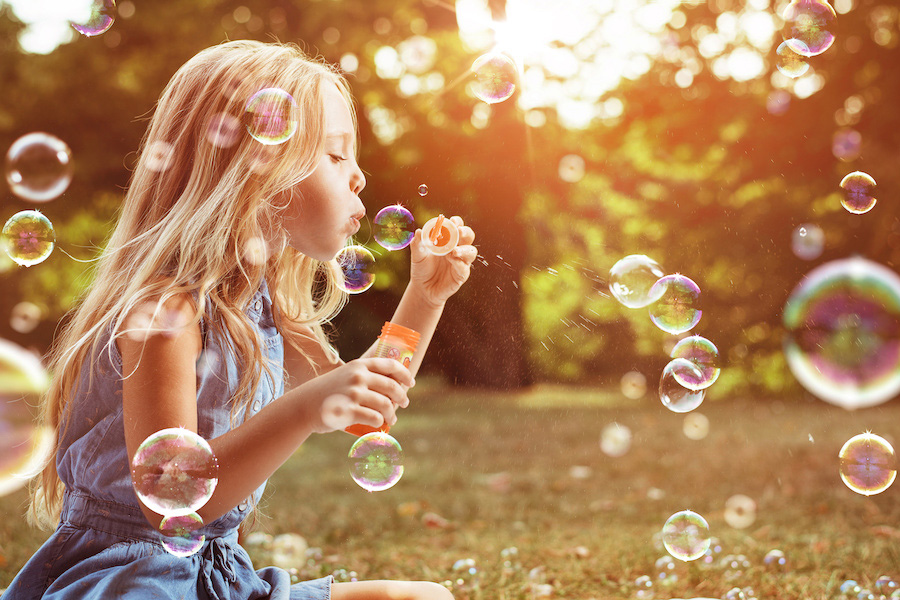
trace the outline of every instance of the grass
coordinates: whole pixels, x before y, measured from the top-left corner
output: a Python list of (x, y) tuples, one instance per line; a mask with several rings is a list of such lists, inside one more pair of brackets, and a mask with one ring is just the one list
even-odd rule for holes
[[(342, 434), (313, 437), (269, 482), (260, 529), (273, 535), (296, 532), (322, 551), (297, 570), (301, 578), (354, 570), (359, 578), (419, 579), (449, 582), (458, 599), (516, 599), (542, 596), (577, 599), (636, 598), (635, 579), (650, 574), (656, 598), (721, 598), (733, 587), (752, 587), (758, 599), (833, 599), (841, 582), (851, 578), (872, 589), (878, 575), (900, 576), (900, 487), (869, 498), (853, 493), (839, 480), (837, 455), (844, 441), (868, 428), (893, 442), (900, 438), (900, 406), (897, 402), (850, 413), (807, 397), (786, 401), (751, 398), (709, 400), (697, 410), (710, 418), (710, 432), (703, 440), (689, 440), (682, 432), (683, 416), (666, 411), (650, 394), (642, 402), (626, 401), (611, 390), (546, 386), (518, 393), (460, 390), (422, 381), (412, 393), (412, 402), (392, 432), (405, 449), (405, 475), (395, 487), (379, 493), (364, 492), (348, 476), (346, 455), (353, 438)], [(658, 580), (654, 564), (667, 553), (658, 543), (658, 532), (670, 514), (688, 508), (704, 515), (721, 548), (712, 564), (678, 562), (672, 576)], [(0, 545), (5, 562), (0, 569), (0, 587), (5, 586), (47, 535), (29, 530), (19, 517), (26, 496), (20, 492), (1, 499)], [(614, 421), (631, 429), (634, 439), (628, 453), (615, 459), (600, 452), (598, 441), (601, 428)], [(746, 529), (731, 528), (724, 519), (725, 500), (737, 493), (752, 497), (757, 504), (757, 519)], [(762, 563), (767, 551), (778, 548), (787, 555), (787, 568), (776, 570)], [(476, 576), (453, 569), (454, 562), (470, 557), (475, 562)], [(727, 555), (744, 555), (749, 564), (735, 568), (720, 564)], [(272, 558), (261, 545), (250, 550), (259, 568)], [(443, 527), (427, 526), (434, 514), (446, 520)], [(500, 556), (509, 547), (518, 548), (517, 557)]]

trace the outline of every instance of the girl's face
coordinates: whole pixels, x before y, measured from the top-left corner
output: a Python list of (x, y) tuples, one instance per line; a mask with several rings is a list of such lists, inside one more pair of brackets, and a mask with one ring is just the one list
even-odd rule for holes
[(366, 180), (356, 161), (353, 151), (354, 129), (349, 107), (336, 86), (328, 85), (324, 91), (324, 108), (326, 133), (325, 152), (313, 173), (292, 190), (291, 206), (283, 219), (288, 233), (290, 246), (311, 258), (326, 261), (333, 259), (345, 245), (346, 240), (357, 232), (360, 226), (360, 220), (365, 214), (365, 208), (358, 195), (365, 186)]

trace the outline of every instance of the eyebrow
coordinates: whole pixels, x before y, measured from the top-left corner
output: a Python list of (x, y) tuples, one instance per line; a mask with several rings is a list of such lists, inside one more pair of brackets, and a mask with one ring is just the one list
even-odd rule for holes
[(348, 138), (352, 138), (352, 137), (351, 133), (347, 132), (341, 132), (339, 133), (330, 133), (326, 135), (326, 139), (338, 138), (339, 139)]

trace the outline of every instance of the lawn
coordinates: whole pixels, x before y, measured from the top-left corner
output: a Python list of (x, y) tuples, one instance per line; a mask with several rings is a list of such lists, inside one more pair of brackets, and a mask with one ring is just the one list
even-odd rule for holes
[[(525, 392), (503, 393), (450, 388), (422, 379), (392, 433), (405, 449), (405, 474), (394, 488), (372, 494), (361, 489), (349, 478), (346, 455), (353, 438), (341, 433), (314, 437), (271, 479), (257, 530), (272, 535), (299, 533), (311, 549), (298, 559), (298, 577), (306, 578), (337, 572), (339, 577), (423, 579), (446, 582), (460, 598), (666, 598), (725, 597), (732, 588), (751, 588), (758, 599), (821, 599), (838, 597), (837, 589), (846, 578), (874, 591), (879, 575), (900, 576), (900, 488), (896, 485), (878, 496), (865, 497), (852, 492), (840, 481), (837, 455), (845, 440), (868, 429), (894, 442), (900, 438), (900, 403), (848, 413), (806, 396), (789, 400), (709, 398), (697, 411), (709, 417), (709, 435), (698, 441), (682, 433), (683, 415), (670, 413), (650, 393), (641, 401), (626, 400), (612, 390), (539, 386)], [(677, 564), (661, 578), (656, 562), (666, 555), (658, 535), (668, 516), (683, 509), (695, 510), (707, 519), (718, 551), (706, 560)], [(46, 535), (28, 529), (20, 517), (26, 494), (21, 492), (2, 498), (0, 587), (5, 586)], [(606, 456), (598, 446), (601, 428), (615, 421), (633, 432), (631, 449), (621, 457)], [(738, 493), (751, 497), (757, 504), (756, 520), (743, 530), (729, 526), (724, 519), (726, 500)], [(273, 558), (271, 548), (256, 535), (249, 549), (259, 567)], [(786, 566), (765, 565), (764, 557), (773, 548), (785, 552)], [(649, 591), (634, 584), (644, 574), (652, 579)]]

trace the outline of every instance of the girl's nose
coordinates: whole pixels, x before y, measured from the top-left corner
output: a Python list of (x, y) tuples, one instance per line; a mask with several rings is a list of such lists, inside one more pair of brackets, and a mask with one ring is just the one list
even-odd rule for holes
[(357, 164), (353, 173), (351, 177), (350, 183), (352, 191), (357, 195), (365, 188), (366, 182), (366, 178), (361, 170)]

